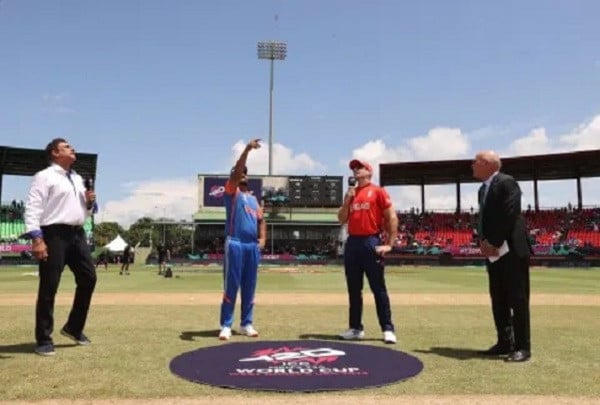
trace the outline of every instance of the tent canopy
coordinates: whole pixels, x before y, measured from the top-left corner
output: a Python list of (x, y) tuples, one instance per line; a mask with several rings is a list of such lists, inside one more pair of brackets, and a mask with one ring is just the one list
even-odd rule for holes
[(127, 243), (120, 235), (117, 235), (111, 242), (104, 246), (107, 249), (112, 252), (118, 252), (123, 251), (128, 244)]

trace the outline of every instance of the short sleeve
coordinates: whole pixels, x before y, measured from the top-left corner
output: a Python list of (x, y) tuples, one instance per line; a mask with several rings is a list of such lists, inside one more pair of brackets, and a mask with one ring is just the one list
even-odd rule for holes
[(227, 180), (226, 184), (225, 185), (225, 193), (230, 194), (230, 195), (235, 194), (237, 188), (233, 183), (231, 180)]
[(380, 187), (378, 189), (377, 197), (379, 208), (380, 206), (382, 210), (384, 210), (392, 206), (392, 202), (390, 197), (388, 193), (384, 188)]

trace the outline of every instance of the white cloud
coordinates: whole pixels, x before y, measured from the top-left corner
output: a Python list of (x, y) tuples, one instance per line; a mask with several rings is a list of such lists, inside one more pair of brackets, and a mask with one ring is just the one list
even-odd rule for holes
[[(464, 135), (460, 129), (452, 128), (437, 127), (430, 130), (426, 135), (414, 137), (407, 140), (401, 145), (394, 147), (386, 145), (384, 141), (380, 139), (367, 142), (352, 151), (351, 159), (364, 159), (374, 166), (374, 181), (378, 183), (379, 175), (379, 164), (392, 162), (425, 161), (463, 158), (467, 157), (470, 152), (470, 146), (469, 139)], [(346, 169), (350, 159), (341, 162)]]
[[(469, 138), (458, 128), (436, 127), (428, 131), (426, 135), (410, 138), (398, 146), (393, 147), (386, 145), (384, 141), (380, 139), (368, 142), (352, 151), (352, 159), (364, 159), (374, 166), (373, 182), (379, 182), (379, 164), (392, 162), (427, 161), (466, 158), (470, 155), (471, 148)], [(455, 207), (454, 186), (445, 186), (441, 187), (426, 187), (426, 209), (451, 209)], [(388, 191), (394, 202), (395, 208), (401, 210), (406, 210), (412, 207), (421, 207), (421, 195), (419, 187), (406, 186), (404, 187), (390, 187)], [(463, 207), (476, 201), (476, 192), (469, 196), (462, 194)], [(349, 160), (341, 162), (346, 169)]]
[(117, 222), (126, 228), (140, 218), (146, 216), (154, 218), (160, 218), (164, 217), (177, 220), (190, 220), (197, 207), (197, 184), (195, 180), (175, 179), (171, 180), (164, 180), (148, 181), (135, 184), (127, 184), (121, 185), (132, 191), (129, 195), (122, 199), (107, 202), (100, 210), (96, 220), (110, 222)]
[[(128, 185), (132, 192), (123, 199), (107, 202), (98, 216), (105, 221), (116, 221), (127, 226), (143, 216), (172, 218), (189, 220), (197, 206), (197, 185), (194, 179), (187, 180), (176, 179), (172, 180), (150, 181)], [(380, 163), (471, 158), (472, 154), (471, 137), (458, 128), (434, 127), (424, 135), (409, 138), (398, 145), (388, 145), (381, 139), (372, 140), (353, 149), (350, 158), (338, 161), (345, 173), (349, 173), (347, 167), (349, 160), (354, 158), (367, 160), (375, 168), (374, 181), (378, 183)], [(573, 129), (569, 134), (551, 137), (543, 126), (532, 129), (526, 136), (516, 139), (504, 150), (497, 150), (503, 156), (527, 155), (600, 148), (600, 114), (589, 121)], [(299, 153), (277, 142), (274, 146), (273, 163), (274, 174), (322, 174), (327, 172), (327, 164), (316, 161), (306, 152)], [(455, 209), (455, 185), (443, 186), (425, 186), (426, 209)], [(397, 209), (404, 210), (421, 206), (421, 196), (419, 186), (390, 187), (389, 191)], [(247, 163), (251, 174), (266, 174), (268, 170), (268, 147), (266, 143), (261, 149), (250, 152)], [(564, 205), (566, 201), (576, 201), (570, 193), (564, 194), (565, 190), (554, 193), (552, 187), (544, 185), (543, 206)], [(461, 206), (465, 209), (477, 206), (477, 185), (467, 184), (461, 187)], [(584, 197), (588, 204), (597, 203), (599, 197), (597, 191), (598, 179), (590, 179), (585, 188), (586, 193)], [(240, 140), (233, 145), (229, 159), (231, 168), (247, 143)], [(529, 186), (524, 184), (523, 206), (531, 201)], [(228, 167), (214, 172), (228, 172)]]
[(539, 155), (552, 152), (553, 149), (551, 140), (547, 136), (545, 128), (535, 128), (525, 137), (514, 140), (510, 145), (508, 155), (513, 156)]
[(560, 141), (566, 150), (587, 150), (600, 148), (600, 115), (596, 115), (591, 121), (583, 124), (574, 129), (571, 133), (560, 137)]
[[(164, 217), (179, 220), (189, 220), (196, 211), (198, 204), (198, 186), (195, 180), (174, 179), (170, 180), (157, 180), (121, 185), (126, 189), (131, 191), (127, 196), (119, 200), (109, 201), (103, 206), (98, 214), (98, 221), (117, 222), (123, 226), (127, 227), (142, 217), (146, 216), (154, 218)], [(293, 150), (281, 144), (274, 144), (274, 173), (291, 174), (309, 174), (316, 173), (321, 174), (326, 170), (324, 165), (314, 160), (306, 153), (294, 154)], [(253, 151), (249, 154), (247, 163), (250, 174), (268, 174), (268, 147), (266, 146)], [(232, 148), (232, 153), (230, 157), (232, 167), (245, 147), (246, 143), (239, 140)], [(228, 173), (228, 170), (222, 171), (214, 170), (218, 174)]]
[[(423, 161), (470, 158), (473, 153), (471, 149), (471, 134), (465, 135), (461, 129), (437, 127), (430, 130), (426, 135), (410, 138), (398, 146), (388, 146), (381, 140), (370, 141), (353, 150), (351, 157), (369, 161), (374, 167), (374, 181), (379, 182), (379, 164), (389, 162)], [(567, 134), (550, 136), (544, 127), (533, 128), (526, 136), (513, 140), (505, 150), (497, 150), (501, 156), (521, 156), (594, 149), (600, 148), (600, 115), (596, 115), (591, 120), (580, 125)], [(446, 186), (425, 186), (426, 209), (454, 209), (456, 205), (456, 193), (454, 184)], [(405, 186), (388, 188), (397, 209), (405, 210), (411, 207), (421, 207), (420, 187)], [(569, 182), (559, 187), (552, 187), (544, 181), (540, 186), (544, 188), (541, 204), (545, 206), (561, 206), (576, 200), (575, 194), (565, 188)], [(463, 209), (477, 206), (477, 193), (475, 185), (463, 185), (461, 191), (461, 205)], [(600, 196), (588, 185), (584, 199), (587, 204), (594, 204)], [(524, 190), (523, 205), (531, 202), (530, 190)], [(486, 129), (481, 132), (473, 131), (478, 136), (490, 132)], [(590, 179), (591, 184), (596, 184), (598, 179)], [(502, 138), (508, 138), (509, 134), (504, 134)], [(347, 161), (341, 162), (345, 168)]]
[[(521, 156), (595, 149), (600, 148), (600, 115), (596, 115), (588, 122), (581, 124), (565, 135), (550, 136), (545, 128), (539, 127), (532, 129), (526, 136), (513, 140), (506, 150), (497, 150), (503, 156)], [(454, 137), (447, 137), (435, 136), (435, 130), (431, 130), (427, 137), (417, 137), (406, 142), (412, 146), (412, 153), (421, 160), (434, 160), (418, 153), (420, 151), (427, 152), (430, 148), (435, 155), (437, 140), (447, 145), (456, 147), (451, 153), (456, 158), (465, 158), (463, 151), (468, 151), (470, 137), (463, 137), (460, 130), (453, 131), (445, 129), (447, 133)], [(559, 182), (541, 182), (539, 186), (540, 192), (540, 204), (545, 207), (566, 206), (568, 202), (575, 203), (576, 199), (575, 180), (566, 180)], [(455, 194), (455, 185), (449, 186), (426, 186), (425, 193), (427, 209), (452, 209), (456, 207)], [(410, 207), (421, 207), (420, 187), (396, 187), (389, 190), (398, 208), (403, 209)], [(586, 179), (584, 187), (584, 204), (596, 204), (600, 197), (595, 186), (600, 179)], [(477, 207), (477, 193), (474, 185), (463, 185), (461, 192), (461, 207), (466, 208), (472, 206)], [(523, 182), (523, 206), (533, 203), (533, 194), (531, 182)], [(442, 159), (446, 157), (437, 155), (436, 159)]]
[(437, 127), (432, 129), (424, 136), (417, 136), (409, 139), (402, 144), (396, 147), (389, 147), (381, 140), (370, 141), (356, 149), (352, 153), (353, 158), (360, 158), (368, 160), (373, 164), (377, 164), (386, 162), (434, 160), (453, 159), (465, 157), (470, 151), (470, 146), (469, 139), (464, 135), (460, 129), (452, 128)]
[(470, 146), (469, 139), (464, 135), (460, 129), (454, 128), (437, 127), (430, 130), (427, 135), (413, 138), (407, 142), (412, 151), (413, 160), (426, 160), (424, 161), (454, 159), (466, 157), (470, 152)]
[(600, 148), (600, 115), (595, 115), (589, 122), (585, 122), (573, 129), (568, 134), (564, 134), (553, 137), (548, 136), (546, 128), (541, 127), (533, 129), (529, 134), (524, 137), (516, 139), (511, 143), (506, 154), (510, 156), (535, 155), (550, 153), (554, 153), (596, 149)]
[[(273, 163), (273, 174), (304, 174), (323, 173), (325, 166), (311, 158), (307, 153), (302, 153), (294, 154), (293, 150), (279, 143), (273, 144), (273, 153), (272, 157)], [(248, 156), (247, 163), (249, 174), (268, 174), (269, 151), (268, 144), (264, 143), (260, 149), (251, 151)], [(231, 166), (233, 166), (248, 143), (241, 140), (232, 145)]]

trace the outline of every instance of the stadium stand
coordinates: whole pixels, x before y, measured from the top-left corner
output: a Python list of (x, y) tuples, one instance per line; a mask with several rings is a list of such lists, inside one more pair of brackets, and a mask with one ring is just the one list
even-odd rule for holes
[(21, 239), (20, 236), (25, 232), (25, 226), (23, 220), (24, 205), (23, 201), (16, 202), (14, 199), (10, 204), (5, 204), (0, 206), (0, 241), (4, 242), (21, 243), (26, 243), (26, 240)]
[[(533, 245), (550, 245), (562, 243), (574, 247), (581, 246), (587, 243), (595, 247), (600, 247), (600, 208), (588, 208), (580, 210), (576, 209), (563, 208), (535, 212), (530, 210), (524, 212)], [(401, 248), (415, 242), (420, 246), (436, 246), (440, 247), (453, 246), (462, 246), (477, 243), (477, 236), (474, 224), (477, 224), (477, 213), (473, 214), (463, 213), (458, 214), (440, 213), (432, 213), (418, 214), (412, 213), (399, 213), (399, 239), (396, 245)]]

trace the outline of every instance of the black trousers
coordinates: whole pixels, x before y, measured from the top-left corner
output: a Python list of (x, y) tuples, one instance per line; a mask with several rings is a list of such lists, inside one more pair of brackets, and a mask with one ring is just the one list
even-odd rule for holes
[(129, 271), (130, 257), (128, 256), (124, 256), (123, 255), (122, 260), (121, 272), (125, 270)]
[(487, 268), (489, 280), (489, 292), (491, 297), (492, 311), (499, 342), (506, 342), (510, 332), (514, 332), (515, 350), (531, 350), (530, 323), (530, 311), (529, 307), (530, 291), (529, 266), (529, 257), (522, 258), (517, 256), (514, 252), (510, 252), (493, 263), (487, 262)]
[(382, 242), (378, 236), (349, 236), (345, 244), (344, 257), (345, 274), (349, 298), (349, 328), (363, 330), (362, 318), (363, 306), (363, 300), (362, 293), (365, 274), (374, 297), (379, 323), (382, 331), (394, 331), (394, 326), (391, 319), (391, 307), (384, 276), (384, 259), (375, 252), (375, 247)]
[(38, 344), (52, 343), (52, 335), (54, 324), (54, 312), (55, 296), (60, 282), (60, 278), (65, 265), (69, 266), (75, 277), (76, 287), (73, 305), (65, 325), (68, 330), (75, 336), (79, 335), (84, 328), (97, 278), (89, 247), (87, 243), (83, 228), (66, 225), (50, 225), (42, 227), (43, 237), (48, 249), (48, 260), (39, 262), (39, 284), (36, 311), (35, 337)]

